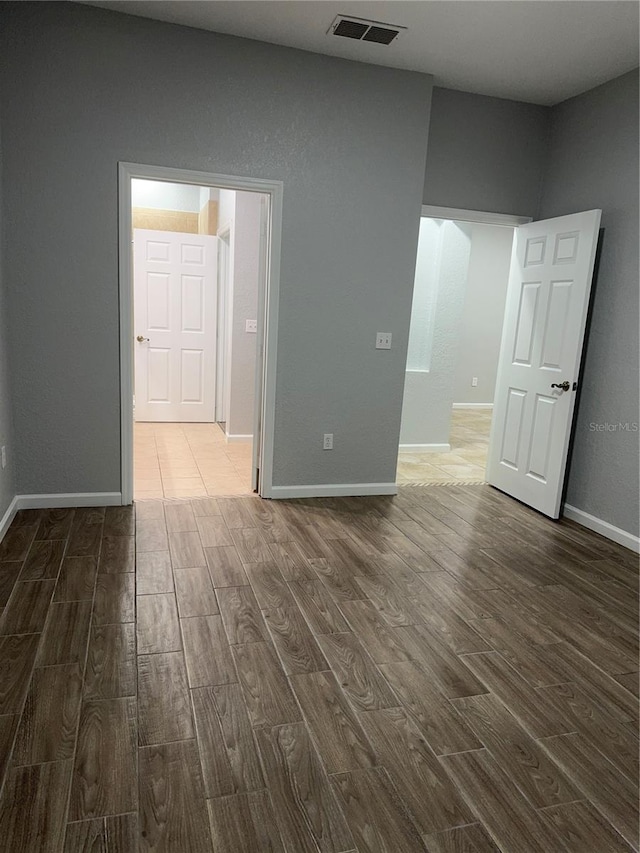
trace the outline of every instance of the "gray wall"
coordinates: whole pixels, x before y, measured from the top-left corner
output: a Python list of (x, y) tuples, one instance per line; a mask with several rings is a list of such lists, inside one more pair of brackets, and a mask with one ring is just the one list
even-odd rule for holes
[[(493, 403), (505, 307), (514, 228), (474, 223), (471, 227), (471, 248), (463, 313), (458, 334), (459, 344), (454, 379), (453, 402), (458, 404), (471, 403)], [(478, 378), (478, 385), (474, 388), (471, 383), (474, 376)]]
[[(2, 185), (0, 176), (0, 446), (5, 445), (7, 449), (7, 466), (3, 471), (0, 467), (0, 520), (3, 516), (16, 493), (15, 486), (15, 465), (16, 449), (13, 439), (13, 423), (12, 403), (9, 385), (9, 369), (8, 358), (9, 354), (8, 339), (9, 330), (6, 307), (6, 278), (4, 274), (4, 232), (6, 225), (5, 213), (2, 203)], [(0, 130), (0, 164), (2, 159), (2, 139)]]
[[(11, 344), (15, 374), (15, 428), (20, 437), (19, 490), (25, 493), (119, 491), (120, 483), (117, 258), (117, 162), (121, 160), (283, 180), (284, 204), (274, 470), (275, 484), (390, 482), (395, 474), (415, 254), (428, 134), (431, 77), (363, 64), (165, 24), (80, 5), (23, 3), (2, 6), (2, 61), (5, 205), (12, 215), (6, 229), (6, 279), (10, 292)], [(392, 331), (395, 347), (389, 352), (374, 349), (376, 330)], [(322, 433), (335, 433), (335, 451), (322, 451)], [(394, 240), (380, 240), (394, 222)]]
[(638, 241), (639, 225), (638, 202), (638, 72), (634, 71), (553, 108), (550, 148), (540, 211), (543, 218), (601, 207), (604, 233), (586, 353), (566, 498), (568, 503), (632, 533), (638, 535), (638, 433), (619, 431), (594, 431), (592, 424), (638, 423), (638, 339)]
[(433, 91), (430, 132), (423, 197), (425, 204), (535, 217), (538, 207), (548, 138), (549, 108), (540, 106), (435, 87)]
[(236, 192), (233, 245), (233, 290), (231, 310), (230, 383), (229, 393), (230, 403), (227, 415), (226, 432), (230, 435), (251, 435), (253, 431), (256, 361), (256, 334), (246, 332), (246, 319), (257, 319), (257, 303), (260, 266), (260, 247), (261, 194), (247, 192)]

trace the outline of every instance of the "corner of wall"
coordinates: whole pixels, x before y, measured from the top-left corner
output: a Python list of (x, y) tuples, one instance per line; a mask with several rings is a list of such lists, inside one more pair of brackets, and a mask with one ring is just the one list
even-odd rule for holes
[(537, 199), (534, 218), (536, 220), (541, 218), (541, 214), (544, 194), (550, 169), (551, 151), (554, 124), (557, 105), (555, 105), (547, 108), (546, 117), (546, 126), (545, 139), (543, 147), (543, 167), (539, 170)]
[(16, 448), (14, 443), (15, 433), (13, 426), (13, 404), (10, 385), (9, 352), (7, 341), (7, 331), (8, 327), (7, 312), (6, 287), (4, 269), (4, 230), (5, 226), (4, 205), (1, 182), (2, 162), (2, 142), (0, 129), (0, 446), (7, 448), (8, 461), (5, 468), (0, 468), (0, 540), (10, 524), (16, 509), (16, 485), (15, 468)]

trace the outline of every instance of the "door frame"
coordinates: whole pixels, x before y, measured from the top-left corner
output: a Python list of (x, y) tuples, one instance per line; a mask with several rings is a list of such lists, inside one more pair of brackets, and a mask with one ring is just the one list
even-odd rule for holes
[(256, 390), (260, 392), (254, 403), (254, 441), (259, 440), (260, 460), (259, 493), (261, 497), (272, 497), (272, 491), (279, 294), (281, 257), (283, 182), (227, 175), (154, 165), (118, 162), (119, 318), (121, 449), (121, 501), (124, 506), (133, 503), (133, 396), (134, 392), (133, 313), (133, 273), (131, 181), (136, 178), (242, 191), (251, 191), (266, 194), (269, 199), (268, 272), (261, 282), (261, 303), (264, 307), (263, 316), (259, 318), (256, 365)]
[(507, 214), (500, 214), (482, 211), (452, 208), (428, 205), (422, 205), (420, 218), (428, 218), (463, 221), (492, 225), (499, 225), (516, 227), (523, 224), (527, 224), (533, 221), (533, 217)]
[[(504, 214), (475, 210), (422, 204), (419, 219), (425, 218), (484, 224), (516, 228), (521, 225), (527, 224), (533, 221), (533, 217), (510, 214)], [(398, 447), (398, 453), (402, 450), (408, 451), (428, 448), (434, 451), (445, 451), (450, 448), (450, 444), (429, 444), (421, 445), (403, 444), (399, 442)], [(404, 388), (406, 389), (407, 373), (419, 373), (423, 371), (408, 371), (405, 364), (405, 371), (403, 375)], [(398, 460), (396, 460), (396, 479), (397, 473)]]

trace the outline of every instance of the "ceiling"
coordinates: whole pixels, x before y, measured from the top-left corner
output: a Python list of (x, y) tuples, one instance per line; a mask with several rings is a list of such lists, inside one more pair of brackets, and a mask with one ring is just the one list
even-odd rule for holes
[[(97, 0), (93, 4), (129, 14), (230, 34), (359, 61), (433, 74), (437, 85), (471, 92), (547, 105), (556, 104), (638, 66), (639, 3), (622, 0), (408, 0), (388, 0), (374, 3), (367, 0), (215, 0), (112, 0), (108, 2)], [(327, 35), (327, 30), (338, 13), (407, 27), (407, 31), (386, 46)]]

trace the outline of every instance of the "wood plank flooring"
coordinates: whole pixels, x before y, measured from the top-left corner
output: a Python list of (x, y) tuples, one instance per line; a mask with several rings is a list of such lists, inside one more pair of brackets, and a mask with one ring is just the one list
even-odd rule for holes
[(621, 853), (638, 849), (638, 556), (570, 522), (553, 523), (487, 486), (404, 486), (397, 497), (263, 502), (253, 496), (141, 502), (134, 507), (20, 511), (0, 545), (0, 846), (9, 853), (138, 853), (410, 853), (414, 851), (482, 853)]

